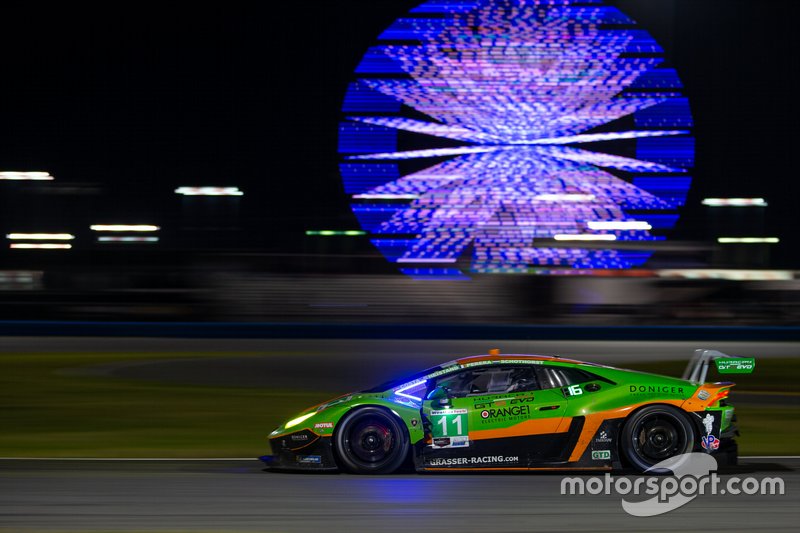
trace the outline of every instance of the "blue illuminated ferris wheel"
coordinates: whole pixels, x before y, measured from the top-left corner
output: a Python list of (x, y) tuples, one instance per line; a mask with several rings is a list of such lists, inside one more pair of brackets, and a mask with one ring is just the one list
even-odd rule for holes
[[(664, 67), (663, 49), (625, 14), (599, 0), (430, 0), (397, 21), (380, 35), (378, 44), (367, 51), (346, 94), (339, 140), (341, 174), (355, 214), (380, 251), (409, 275), (423, 277), (463, 277), (464, 273), (528, 272), (532, 269), (630, 268), (644, 265), (651, 253), (613, 246), (618, 241), (651, 241), (665, 238), (658, 233), (675, 225), (688, 190), (695, 152), (690, 107), (675, 69)], [(414, 134), (423, 148), (402, 150), (397, 142)], [(424, 149), (423, 135), (433, 146)]]

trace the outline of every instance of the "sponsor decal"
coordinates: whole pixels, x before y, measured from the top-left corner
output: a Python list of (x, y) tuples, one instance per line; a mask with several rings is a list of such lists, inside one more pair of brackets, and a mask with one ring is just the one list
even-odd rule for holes
[(432, 410), (430, 413), (431, 416), (445, 416), (454, 415), (467, 414), (469, 410), (465, 409), (448, 409), (446, 410)]
[(711, 434), (715, 420), (714, 416), (710, 414), (706, 414), (702, 421), (707, 434), (701, 438), (701, 447), (708, 452), (711, 452), (719, 449), (720, 441), (717, 437)]
[(468, 437), (464, 436), (460, 436), (462, 437), (452, 437), (450, 447), (468, 447), (469, 445), (469, 441)]
[(334, 426), (332, 422), (318, 422), (320, 423), (315, 423), (314, 428), (317, 429), (332, 429)]
[(596, 450), (591, 452), (591, 456), (592, 460), (611, 460), (611, 450)]
[(432, 467), (449, 466), (470, 466), (493, 465), (498, 465), (519, 464), (519, 456), (479, 456), (477, 457), (465, 457), (443, 458), (433, 458), (428, 461), (426, 466)]
[(629, 385), (629, 392), (632, 394), (663, 394), (684, 395), (684, 388), (679, 386), (657, 385)]
[(701, 438), (701, 444), (702, 448), (706, 450), (711, 451), (719, 449), (720, 443), (719, 439), (713, 435), (709, 434)]
[(706, 400), (710, 397), (710, 393), (708, 391), (704, 390), (700, 390), (697, 395), (698, 399), (702, 400), (702, 401)]
[(595, 442), (602, 443), (610, 443), (613, 439), (609, 438), (607, 432), (604, 430), (600, 432), (598, 436), (595, 440)]
[(526, 405), (522, 406), (517, 406), (494, 408), (486, 409), (482, 410), (480, 416), (485, 421), (491, 421), (502, 418), (506, 419), (508, 418), (512, 418), (526, 417), (530, 415), (530, 407)]
[(715, 360), (716, 368), (720, 374), (748, 374), (753, 372), (755, 367), (755, 358), (722, 358)]
[(707, 435), (712, 433), (711, 432), (713, 431), (714, 417), (714, 416), (710, 414), (706, 414), (706, 415), (702, 420)]
[(306, 455), (304, 456), (297, 456), (297, 462), (301, 464), (321, 464), (321, 456), (317, 455)]
[(440, 437), (434, 438), (432, 442), (432, 447), (435, 449), (450, 448), (469, 447), (469, 440), (467, 436), (455, 436), (453, 437)]
[(418, 424), (418, 420), (416, 419), (411, 419), (411, 423), (412, 427), (416, 427)]
[(535, 400), (534, 396), (527, 396), (529, 397), (513, 398), (505, 398), (493, 400), (482, 399), (476, 399), (476, 403), (472, 406), (476, 409), (488, 409), (494, 407), (509, 405), (515, 405), (526, 404), (534, 402)]
[[(450, 409), (448, 410), (431, 411), (430, 415), (431, 431), (434, 448), (451, 447), (468, 446), (469, 424), (468, 409)], [(442, 444), (437, 444), (437, 439), (443, 439), (439, 441)]]
[(308, 434), (294, 434), (289, 438), (294, 441), (304, 441), (309, 439), (309, 438)]

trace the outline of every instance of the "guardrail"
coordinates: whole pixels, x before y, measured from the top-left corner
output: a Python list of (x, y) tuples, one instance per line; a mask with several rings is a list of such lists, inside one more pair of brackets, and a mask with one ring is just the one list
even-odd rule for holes
[(688, 326), (580, 326), (558, 325), (485, 325), (463, 324), (348, 324), (314, 323), (130, 322), (0, 321), (0, 336), (130, 337), (217, 338), (234, 338), (395, 339), (497, 339), (520, 340), (683, 340), (736, 341), (753, 340), (776, 341), (800, 341), (800, 327)]

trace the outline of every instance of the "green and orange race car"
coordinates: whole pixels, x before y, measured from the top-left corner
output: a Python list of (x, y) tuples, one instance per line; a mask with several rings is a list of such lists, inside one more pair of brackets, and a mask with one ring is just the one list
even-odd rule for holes
[(755, 365), (754, 359), (734, 358), (713, 350), (697, 350), (682, 379), (656, 375), (556, 357), (524, 355), (500, 355), (493, 349), (490, 354), (454, 360), (402, 380), (391, 381), (365, 391), (348, 394), (308, 409), (275, 429), (269, 436), (273, 454), (261, 458), (270, 468), (308, 471), (343, 470), (355, 473), (386, 474), (410, 463), (418, 472), (497, 470), (606, 470), (628, 468), (644, 471), (670, 457), (696, 450), (715, 454), (722, 464), (736, 464), (737, 454), (734, 409), (726, 400), (734, 382), (705, 383), (708, 368), (713, 361), (720, 373), (750, 373)]

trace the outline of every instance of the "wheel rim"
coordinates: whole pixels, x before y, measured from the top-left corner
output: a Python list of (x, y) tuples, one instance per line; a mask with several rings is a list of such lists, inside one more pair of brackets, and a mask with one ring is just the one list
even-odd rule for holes
[(637, 425), (633, 434), (633, 444), (635, 452), (642, 458), (653, 463), (659, 462), (681, 453), (686, 449), (687, 438), (681, 424), (671, 416), (655, 415), (643, 420)]
[(373, 466), (377, 465), (391, 457), (396, 441), (392, 428), (383, 421), (372, 417), (356, 423), (352, 430), (348, 432), (345, 444), (351, 458), (363, 464)]

